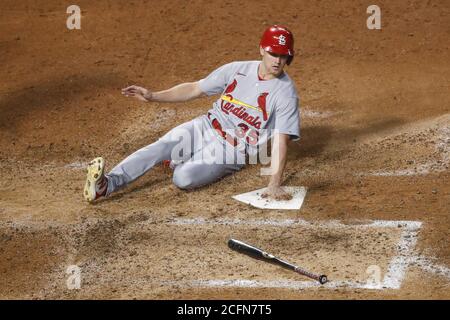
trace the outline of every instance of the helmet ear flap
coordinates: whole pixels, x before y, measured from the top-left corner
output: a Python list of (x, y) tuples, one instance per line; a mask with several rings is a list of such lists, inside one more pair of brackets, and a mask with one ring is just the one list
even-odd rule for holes
[(289, 56), (287, 60), (286, 64), (289, 66), (293, 60), (294, 56)]

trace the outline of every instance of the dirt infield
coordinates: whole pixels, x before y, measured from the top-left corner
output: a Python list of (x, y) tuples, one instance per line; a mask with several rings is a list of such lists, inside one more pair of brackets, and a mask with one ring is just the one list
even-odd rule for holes
[[(366, 8), (373, 3), (366, 1), (210, 1), (76, 1), (82, 11), (81, 31), (66, 29), (67, 1), (4, 1), (0, 13), (0, 200), (0, 299), (61, 299), (107, 298), (182, 299), (368, 299), (450, 298), (450, 168), (450, 71), (449, 30), (450, 6), (448, 1), (378, 1), (382, 14), (382, 30), (368, 30)], [(296, 37), (297, 55), (287, 71), (296, 83), (301, 99), (301, 141), (291, 143), (284, 184), (309, 188), (300, 211), (259, 210), (233, 200), (230, 196), (264, 187), (268, 179), (259, 175), (260, 166), (251, 166), (214, 184), (189, 193), (178, 189), (171, 183), (171, 173), (158, 167), (121, 192), (90, 206), (82, 198), (86, 162), (101, 154), (106, 160), (108, 169), (135, 150), (150, 143), (176, 125), (207, 112), (213, 98), (171, 104), (153, 103), (144, 104), (122, 96), (119, 89), (135, 83), (158, 91), (182, 82), (199, 80), (219, 66), (232, 61), (258, 59), (258, 39), (267, 25), (280, 22), (290, 27)], [(327, 274), (331, 281), (325, 287), (276, 266), (256, 261), (228, 249), (227, 240), (231, 237), (247, 241), (315, 272)], [(71, 265), (81, 273), (80, 289), (69, 289), (68, 282)]]

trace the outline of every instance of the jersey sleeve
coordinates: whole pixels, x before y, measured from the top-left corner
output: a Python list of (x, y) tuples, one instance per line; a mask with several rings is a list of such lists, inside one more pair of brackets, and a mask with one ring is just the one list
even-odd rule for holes
[(206, 95), (210, 96), (216, 94), (222, 93), (224, 90), (228, 82), (232, 75), (232, 71), (233, 63), (229, 63), (220, 67), (214, 71), (205, 78), (201, 79), (199, 82), (199, 87)]
[(286, 134), (290, 135), (291, 140), (299, 140), (300, 136), (300, 124), (299, 105), (299, 101), (298, 97), (290, 97), (292, 98), (283, 99), (283, 102), (277, 107), (275, 117), (275, 122), (274, 129), (278, 131), (278, 133)]

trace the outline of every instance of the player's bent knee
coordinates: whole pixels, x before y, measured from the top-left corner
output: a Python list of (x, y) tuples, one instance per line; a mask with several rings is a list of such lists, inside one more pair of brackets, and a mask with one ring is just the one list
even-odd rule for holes
[(191, 175), (189, 171), (185, 170), (175, 170), (173, 177), (173, 182), (178, 188), (186, 190), (192, 189), (196, 187), (196, 185), (194, 182), (193, 176)]

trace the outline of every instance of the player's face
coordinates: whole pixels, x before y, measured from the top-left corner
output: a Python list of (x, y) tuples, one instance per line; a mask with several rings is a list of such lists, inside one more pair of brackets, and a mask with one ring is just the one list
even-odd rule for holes
[(286, 64), (288, 59), (288, 55), (283, 55), (272, 53), (267, 52), (261, 48), (262, 61), (264, 65), (265, 69), (265, 71), (269, 74), (273, 75), (274, 77), (278, 77), (283, 71), (284, 67)]

